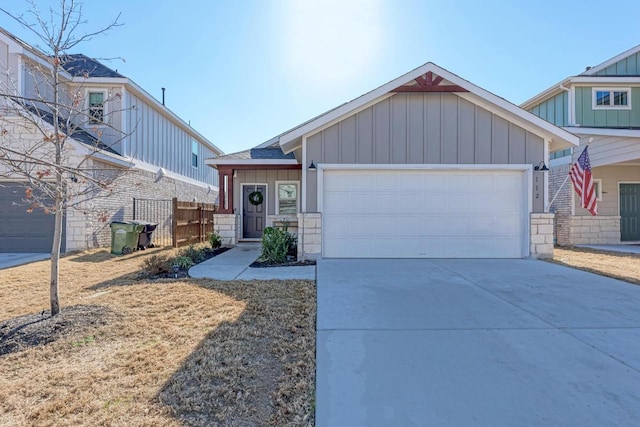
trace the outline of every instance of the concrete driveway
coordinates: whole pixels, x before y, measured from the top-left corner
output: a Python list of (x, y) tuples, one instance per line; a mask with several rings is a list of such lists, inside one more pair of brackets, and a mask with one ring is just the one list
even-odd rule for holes
[(317, 278), (318, 292), (316, 426), (621, 426), (640, 425), (640, 287), (541, 261), (523, 260), (323, 260), (318, 261)]
[(29, 263), (36, 261), (45, 260), (50, 258), (50, 253), (0, 253), (0, 269), (3, 269)]

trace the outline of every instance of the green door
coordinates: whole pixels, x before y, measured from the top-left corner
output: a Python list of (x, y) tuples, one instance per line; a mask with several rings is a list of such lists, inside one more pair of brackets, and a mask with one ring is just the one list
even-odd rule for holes
[(620, 184), (620, 205), (621, 227), (621, 241), (640, 241), (640, 184)]

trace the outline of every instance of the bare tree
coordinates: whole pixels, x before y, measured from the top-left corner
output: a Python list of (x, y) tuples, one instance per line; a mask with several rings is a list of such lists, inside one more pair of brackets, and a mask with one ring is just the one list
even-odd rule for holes
[[(100, 170), (93, 161), (97, 156), (107, 156), (113, 153), (111, 147), (126, 136), (112, 122), (111, 117), (121, 112), (121, 93), (108, 93), (104, 100), (87, 100), (85, 86), (93, 71), (78, 55), (73, 55), (71, 51), (81, 44), (120, 25), (117, 18), (100, 30), (82, 33), (84, 23), (81, 3), (75, 0), (62, 0), (45, 13), (39, 10), (34, 0), (30, 0), (28, 13), (16, 15), (0, 7), (0, 11), (12, 18), (37, 37), (40, 43), (33, 48), (16, 39), (31, 54), (25, 59), (22, 70), (12, 70), (10, 64), (2, 64), (0, 85), (0, 175), (25, 182), (24, 202), (28, 203), (27, 210), (40, 209), (56, 217), (51, 252), (50, 301), (52, 317), (60, 312), (59, 293), (59, 265), (63, 227), (63, 217), (68, 208), (86, 209), (88, 199), (110, 195), (111, 175)], [(31, 81), (18, 83), (23, 78)], [(104, 108), (111, 103), (113, 108)]]

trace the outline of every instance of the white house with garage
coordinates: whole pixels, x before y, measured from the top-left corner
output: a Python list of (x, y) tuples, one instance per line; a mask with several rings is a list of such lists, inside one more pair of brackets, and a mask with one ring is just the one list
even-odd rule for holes
[(428, 63), (398, 78), (249, 150), (205, 160), (207, 164), (217, 169), (220, 177), (220, 207), (217, 224), (228, 244), (259, 239), (265, 226), (287, 222), (297, 233), (299, 258), (505, 258), (550, 257), (553, 252), (553, 214), (548, 213), (548, 177), (545, 171), (550, 152), (572, 148), (579, 143), (578, 137), (432, 63)]
[[(62, 250), (67, 251), (110, 245), (110, 221), (132, 220), (133, 198), (157, 200), (176, 197), (182, 200), (215, 203), (218, 195), (218, 173), (204, 164), (204, 159), (217, 157), (222, 151), (168, 108), (155, 98), (129, 78), (95, 60), (80, 54), (64, 55), (60, 75), (63, 100), (80, 114), (64, 116), (64, 130), (71, 137), (64, 153), (70, 162), (109, 179), (111, 187), (90, 200), (77, 202), (77, 209), (65, 209)], [(30, 151), (52, 127), (52, 87), (46, 78), (51, 72), (51, 58), (0, 27), (0, 156), (17, 156)], [(54, 215), (31, 206), (28, 193), (35, 190), (32, 185), (9, 168), (0, 166), (0, 252), (50, 252), (52, 245)], [(81, 187), (83, 182), (66, 175), (70, 186)], [(160, 219), (160, 226), (170, 226), (170, 213)], [(89, 118), (79, 122), (74, 117)], [(45, 166), (40, 165), (43, 173), (47, 172)]]

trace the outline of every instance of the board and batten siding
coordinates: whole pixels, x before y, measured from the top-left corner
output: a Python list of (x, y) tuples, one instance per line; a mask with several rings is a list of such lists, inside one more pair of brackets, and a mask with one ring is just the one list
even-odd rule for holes
[(557, 126), (568, 126), (568, 93), (564, 91), (529, 109), (529, 112)]
[[(218, 157), (216, 153), (202, 142), (195, 136), (165, 116), (153, 106), (131, 92), (127, 92), (126, 101), (128, 110), (126, 131), (131, 134), (127, 139), (126, 150), (123, 154), (187, 177), (196, 180), (215, 186), (219, 186), (217, 170), (204, 164), (206, 158)], [(198, 141), (198, 167), (192, 167), (192, 141)]]
[[(544, 143), (543, 139), (500, 117), (453, 94), (438, 94), (396, 94), (307, 138), (307, 160), (317, 163), (350, 164), (537, 164), (544, 159)], [(317, 174), (309, 170), (306, 181), (307, 197), (307, 212), (317, 212)], [(534, 211), (542, 212), (543, 200), (534, 198)]]
[(593, 75), (604, 76), (636, 76), (640, 75), (640, 53), (635, 53), (609, 66), (604, 69), (597, 72)]
[[(585, 127), (636, 127), (640, 126), (640, 88), (636, 87), (631, 87), (631, 109), (603, 109), (593, 110), (593, 87), (585, 86), (579, 86), (575, 88), (575, 94), (576, 124)], [(598, 87), (608, 87), (605, 83)]]
[(238, 196), (234, 196), (234, 207), (237, 212), (241, 212), (241, 201), (242, 197), (241, 184), (251, 183), (252, 184), (267, 184), (267, 215), (275, 215), (275, 185), (276, 181), (301, 181), (301, 170), (297, 169), (284, 169), (280, 170), (272, 169), (267, 170), (237, 170), (237, 175), (234, 179), (234, 185), (233, 194)]

